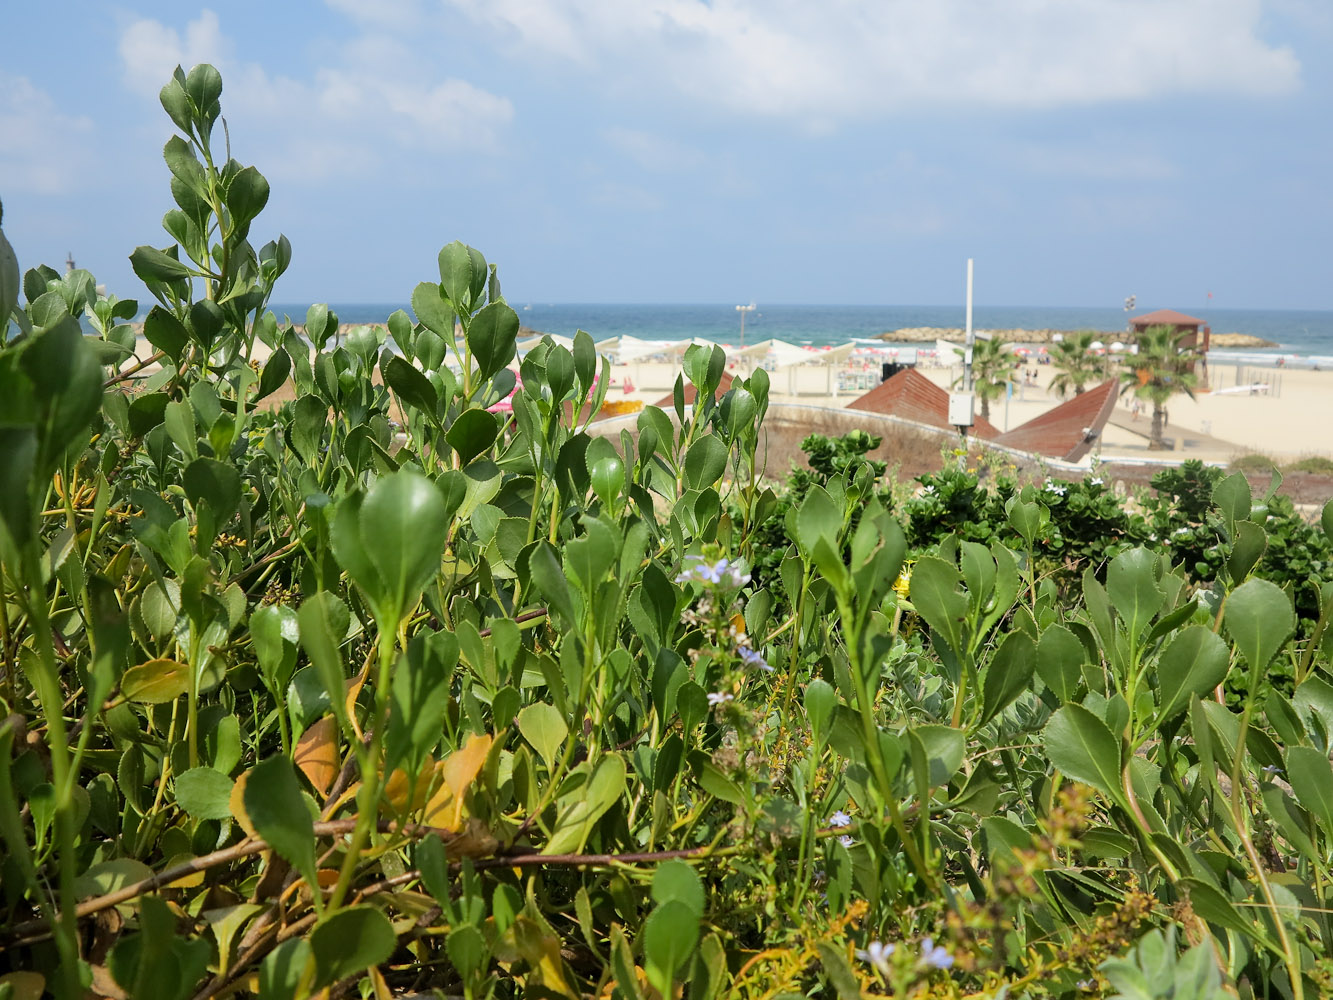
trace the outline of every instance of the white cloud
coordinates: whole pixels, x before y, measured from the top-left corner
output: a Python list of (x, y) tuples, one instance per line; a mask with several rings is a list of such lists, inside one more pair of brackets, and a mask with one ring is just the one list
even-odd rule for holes
[(443, 0), (479, 23), (489, 26), (514, 50), (573, 61), (592, 72), (612, 70), (621, 83), (653, 91), (669, 88), (706, 103), (745, 113), (798, 118), (811, 128), (899, 111), (954, 105), (1008, 108), (1045, 108), (1193, 93), (1270, 94), (1289, 92), (1299, 85), (1300, 65), (1292, 51), (1260, 38), (1263, 0), (824, 0)]
[(123, 31), (118, 45), (127, 84), (136, 92), (146, 95), (156, 95), (168, 80), (177, 64), (187, 69), (199, 63), (221, 64), (227, 62), (230, 49), (222, 35), (219, 19), (213, 11), (204, 9), (198, 18), (187, 25), (183, 39), (177, 30), (150, 19), (136, 20)]
[(26, 77), (10, 75), (0, 71), (0, 163), (0, 193), (62, 194), (72, 190), (79, 182), (91, 158), (88, 139), (93, 128), (90, 118), (63, 113), (50, 95), (35, 86)]
[(706, 158), (700, 150), (647, 131), (619, 128), (604, 130), (603, 137), (609, 144), (643, 169), (656, 172), (673, 172), (691, 170), (701, 165)]
[(495, 150), (514, 113), (510, 100), (439, 72), (437, 63), (392, 37), (373, 32), (336, 48), (308, 80), (268, 72), (262, 65), (238, 59), (214, 12), (206, 10), (186, 26), (184, 34), (149, 18), (132, 23), (122, 34), (119, 47), (127, 84), (136, 91), (156, 94), (178, 63), (187, 69), (199, 61), (213, 62), (224, 75), (223, 112), (247, 131), (249, 148), (261, 143), (277, 152), (263, 169), (272, 178), (298, 177), (306, 181), (325, 177), (368, 174), (398, 150)]

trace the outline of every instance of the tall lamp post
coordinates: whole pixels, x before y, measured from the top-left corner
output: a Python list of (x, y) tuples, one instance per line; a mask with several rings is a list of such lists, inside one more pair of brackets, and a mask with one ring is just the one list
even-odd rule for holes
[(736, 305), (735, 308), (740, 314), (741, 318), (740, 337), (740, 346), (743, 351), (745, 344), (745, 319), (747, 313), (755, 311), (758, 307), (753, 302), (747, 305)]

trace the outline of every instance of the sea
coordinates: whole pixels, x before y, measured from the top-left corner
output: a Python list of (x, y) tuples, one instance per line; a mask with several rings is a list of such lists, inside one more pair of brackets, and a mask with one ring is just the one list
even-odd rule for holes
[[(726, 344), (741, 342), (741, 314), (734, 304), (656, 304), (544, 303), (509, 300), (524, 325), (541, 332), (570, 337), (582, 329), (598, 340), (627, 335), (646, 340), (678, 340), (698, 338)], [(964, 326), (964, 309), (957, 306), (842, 305), (760, 304), (745, 314), (745, 342), (751, 343), (770, 338), (823, 347), (859, 338), (874, 338), (889, 330), (913, 327), (958, 328)], [(1239, 353), (1327, 357), (1333, 364), (1333, 311), (1232, 309), (1178, 309), (1206, 320), (1214, 333), (1251, 333), (1281, 346)], [(1096, 330), (1113, 340), (1127, 329), (1128, 318), (1159, 307), (1140, 308), (1131, 314), (1116, 308), (1084, 307), (1027, 307), (978, 305), (973, 308), (975, 329), (1017, 329)], [(329, 304), (342, 323), (381, 323), (398, 307), (411, 311), (407, 304)], [(277, 316), (289, 315), (296, 323), (304, 319), (306, 305), (272, 305)]]

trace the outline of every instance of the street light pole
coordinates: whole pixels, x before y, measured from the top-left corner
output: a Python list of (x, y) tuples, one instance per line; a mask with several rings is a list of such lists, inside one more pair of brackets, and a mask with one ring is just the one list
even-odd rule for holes
[(747, 313), (755, 311), (758, 307), (753, 302), (747, 305), (736, 305), (735, 308), (740, 314), (741, 319), (740, 336), (740, 346), (743, 351), (745, 344), (745, 318)]

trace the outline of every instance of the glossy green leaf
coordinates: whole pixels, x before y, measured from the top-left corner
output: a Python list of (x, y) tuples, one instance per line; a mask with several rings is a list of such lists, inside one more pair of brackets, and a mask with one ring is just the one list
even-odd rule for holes
[(828, 739), (832, 717), (837, 703), (836, 690), (824, 680), (816, 678), (807, 685), (804, 697), (804, 705), (806, 713), (817, 748), (822, 748)]
[(1106, 591), (1115, 610), (1125, 624), (1132, 641), (1136, 641), (1165, 602), (1165, 594), (1156, 580), (1161, 568), (1156, 554), (1144, 548), (1136, 548), (1117, 555), (1112, 561), (1107, 572)]
[(245, 783), (243, 797), (245, 811), (255, 830), (274, 851), (290, 863), (312, 887), (316, 885), (316, 849), (312, 818), (307, 809), (301, 787), (291, 760), (278, 754), (263, 760), (250, 771)]
[(507, 304), (492, 302), (479, 311), (472, 319), (467, 331), (467, 343), (484, 379), (491, 378), (512, 361), (515, 356), (517, 339), (520, 325), (517, 313)]
[(208, 458), (196, 458), (186, 467), (182, 476), (182, 484), (191, 503), (197, 508), (201, 501), (208, 504), (219, 526), (225, 525), (238, 510), (241, 499), (241, 479), (233, 465)]
[(553, 772), (558, 753), (568, 734), (568, 726), (562, 713), (552, 705), (540, 702), (526, 706), (518, 713), (516, 722), (520, 732), (539, 754), (549, 769)]
[(450, 446), (458, 453), (460, 465), (466, 466), (475, 458), (488, 450), (495, 442), (500, 430), (500, 421), (498, 417), (486, 410), (478, 408), (469, 408), (458, 415), (446, 432), (445, 437)]
[(1327, 836), (1333, 836), (1333, 765), (1326, 754), (1309, 747), (1290, 747), (1287, 752), (1287, 778), (1298, 802), (1318, 819)]
[(726, 445), (716, 436), (709, 434), (701, 437), (692, 444), (686, 454), (684, 465), (684, 475), (685, 483), (688, 488), (701, 490), (716, 484), (726, 471), (728, 452)]
[(309, 939), (316, 966), (315, 988), (327, 986), (381, 964), (389, 959), (397, 946), (397, 938), (392, 925), (380, 910), (368, 905), (360, 905), (339, 910), (318, 923), (310, 933)]
[(645, 922), (643, 930), (643, 945), (646, 969), (650, 982), (663, 997), (674, 995), (672, 985), (679, 969), (692, 954), (699, 940), (699, 916), (685, 903), (675, 898), (658, 906)]
[(211, 819), (218, 820), (228, 818), (231, 814), (229, 802), (234, 784), (230, 778), (212, 767), (195, 767), (175, 777), (174, 789), (177, 804), (194, 819)]
[(1229, 653), (1224, 642), (1210, 629), (1200, 625), (1189, 627), (1177, 634), (1161, 653), (1157, 666), (1158, 696), (1158, 719), (1162, 721), (1170, 720), (1187, 709), (1192, 695), (1203, 696), (1215, 688), (1225, 677), (1229, 663)]
[(994, 718), (1030, 687), (1037, 660), (1037, 646), (1026, 633), (1014, 631), (1006, 635), (992, 655), (983, 677), (983, 706), (980, 721), (982, 725)]
[(1060, 625), (1054, 625), (1042, 632), (1037, 648), (1036, 673), (1053, 693), (1061, 704), (1071, 701), (1075, 696), (1082, 678), (1083, 666), (1087, 658), (1085, 647), (1070, 630)]
[(1296, 620), (1290, 597), (1278, 586), (1267, 580), (1251, 579), (1237, 588), (1228, 596), (1224, 621), (1225, 627), (1237, 649), (1253, 671), (1263, 671), (1295, 630)]
[(1120, 787), (1120, 743), (1102, 720), (1080, 704), (1067, 704), (1054, 713), (1043, 732), (1043, 741), (1049, 758), (1053, 766), (1070, 778), (1096, 788), (1118, 803), (1123, 799), (1123, 793)]

